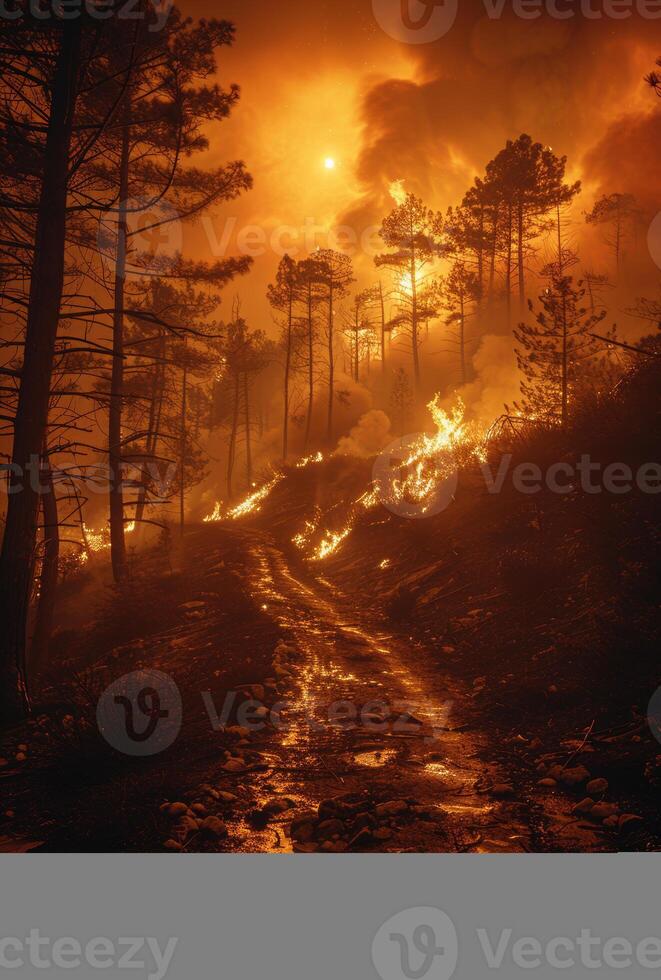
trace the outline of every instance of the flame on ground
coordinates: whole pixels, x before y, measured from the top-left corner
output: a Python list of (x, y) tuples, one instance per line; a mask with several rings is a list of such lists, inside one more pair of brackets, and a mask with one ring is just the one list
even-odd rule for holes
[[(336, 553), (349, 536), (361, 514), (389, 501), (415, 503), (423, 515), (432, 504), (439, 484), (460, 467), (476, 461), (483, 462), (486, 457), (486, 437), (479, 427), (465, 418), (465, 405), (460, 397), (449, 411), (442, 409), (438, 393), (428, 406), (436, 428), (435, 434), (421, 434), (409, 448), (407, 458), (402, 461), (399, 478), (394, 476), (388, 488), (388, 498), (384, 500), (384, 489), (375, 484), (352, 506), (345, 528), (333, 531), (326, 530), (320, 542), (310, 553), (309, 561), (321, 561)], [(318, 514), (313, 522), (306, 522), (306, 528), (292, 540), (301, 549), (307, 548), (320, 523)]]
[(283, 474), (279, 474), (268, 483), (252, 492), (249, 496), (240, 503), (224, 513), (221, 501), (216, 502), (214, 510), (211, 514), (204, 518), (204, 523), (212, 523), (224, 520), (234, 520), (239, 519), (251, 513), (258, 513), (261, 509), (261, 505), (283, 478)]
[(320, 450), (318, 453), (303, 458), (296, 463), (296, 468), (304, 468), (312, 464), (316, 464), (320, 463), (324, 461), (323, 453)]

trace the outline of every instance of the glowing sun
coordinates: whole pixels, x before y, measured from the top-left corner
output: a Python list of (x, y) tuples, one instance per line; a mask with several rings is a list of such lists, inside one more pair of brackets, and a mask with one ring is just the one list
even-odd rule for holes
[(336, 163), (335, 159), (331, 157), (327, 157), (324, 162), (324, 165), (327, 170), (334, 170), (336, 166)]

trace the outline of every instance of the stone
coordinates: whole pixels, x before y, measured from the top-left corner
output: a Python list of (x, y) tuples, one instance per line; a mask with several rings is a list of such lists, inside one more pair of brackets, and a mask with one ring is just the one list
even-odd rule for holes
[(172, 851), (182, 851), (182, 845), (180, 842), (173, 839), (167, 839), (163, 845), (164, 849)]
[(577, 767), (565, 769), (560, 777), (560, 782), (567, 786), (577, 786), (589, 780), (590, 778), (590, 772), (583, 766), (577, 766)]
[(503, 798), (513, 797), (514, 793), (514, 787), (510, 784), (503, 783), (499, 784), (495, 784), (492, 788), (491, 792), (493, 796)]
[(374, 831), (373, 836), (376, 840), (387, 840), (391, 838), (393, 833), (391, 829), (387, 827), (382, 827)]
[(347, 832), (344, 823), (338, 819), (331, 819), (322, 822), (317, 827), (315, 831), (315, 835), (318, 839), (325, 840), (332, 839), (335, 835), (342, 836)]
[(616, 804), (602, 802), (595, 804), (590, 813), (591, 818), (598, 820), (603, 820), (618, 813), (618, 808)]
[(643, 819), (639, 816), (631, 813), (624, 813), (619, 818), (619, 830), (631, 829), (634, 825), (642, 823)]
[(602, 795), (609, 789), (609, 782), (604, 778), (597, 778), (589, 782), (586, 788), (589, 793), (595, 795)]
[(204, 833), (214, 837), (220, 838), (227, 836), (227, 828), (225, 823), (216, 816), (207, 816), (202, 822), (199, 829)]
[(188, 814), (189, 810), (187, 804), (180, 802), (176, 802), (165, 806), (166, 806), (167, 812), (168, 815), (173, 818), (177, 818)]
[(380, 819), (388, 819), (392, 817), (400, 816), (408, 811), (408, 804), (402, 800), (395, 800), (379, 804), (375, 808), (375, 814)]
[(217, 791), (215, 798), (219, 801), (225, 803), (231, 803), (236, 801), (240, 798), (237, 795), (226, 791)]
[(242, 759), (230, 758), (223, 764), (222, 769), (228, 772), (242, 772), (245, 768), (245, 761)]
[(549, 788), (553, 788), (557, 786), (557, 782), (554, 778), (547, 777), (538, 781), (538, 786)]
[(591, 813), (595, 806), (595, 802), (591, 797), (586, 797), (573, 807), (573, 812), (583, 814)]
[(264, 812), (274, 815), (283, 813), (292, 808), (296, 804), (291, 799), (282, 797), (284, 798), (278, 798), (267, 801), (263, 808)]
[(317, 822), (317, 816), (316, 812), (310, 811), (306, 811), (293, 818), (290, 827), (290, 831), (292, 838), (299, 840), (310, 840), (313, 835)]

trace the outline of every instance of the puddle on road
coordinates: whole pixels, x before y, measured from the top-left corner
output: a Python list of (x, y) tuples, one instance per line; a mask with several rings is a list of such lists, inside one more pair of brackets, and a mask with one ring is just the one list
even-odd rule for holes
[(398, 752), (394, 749), (387, 748), (382, 750), (368, 751), (361, 751), (354, 753), (353, 760), (357, 765), (370, 768), (377, 768), (385, 766), (397, 760)]

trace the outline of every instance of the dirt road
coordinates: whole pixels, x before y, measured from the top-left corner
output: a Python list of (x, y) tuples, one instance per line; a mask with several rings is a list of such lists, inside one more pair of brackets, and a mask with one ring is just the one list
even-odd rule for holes
[[(433, 666), (423, 647), (374, 623), (352, 598), (327, 580), (293, 569), (267, 533), (243, 529), (229, 532), (241, 550), (235, 569), (254, 599), (277, 624), (288, 649), (283, 655), (284, 673), (279, 678), (279, 703), (271, 715), (263, 752), (270, 768), (255, 778), (253, 793), (260, 804), (280, 798), (292, 801), (294, 814), (336, 797), (358, 800), (361, 794), (382, 801), (409, 801), (407, 815), (380, 828), (376, 849), (398, 851), (506, 851), (602, 849), (597, 840), (570, 812), (571, 802), (556, 798), (543, 804), (519, 794), (515, 776), (490, 761), (489, 734), (468, 723), (468, 691)], [(233, 837), (241, 851), (289, 851), (293, 845), (286, 832), (292, 812), (261, 829), (244, 820), (233, 827)]]

